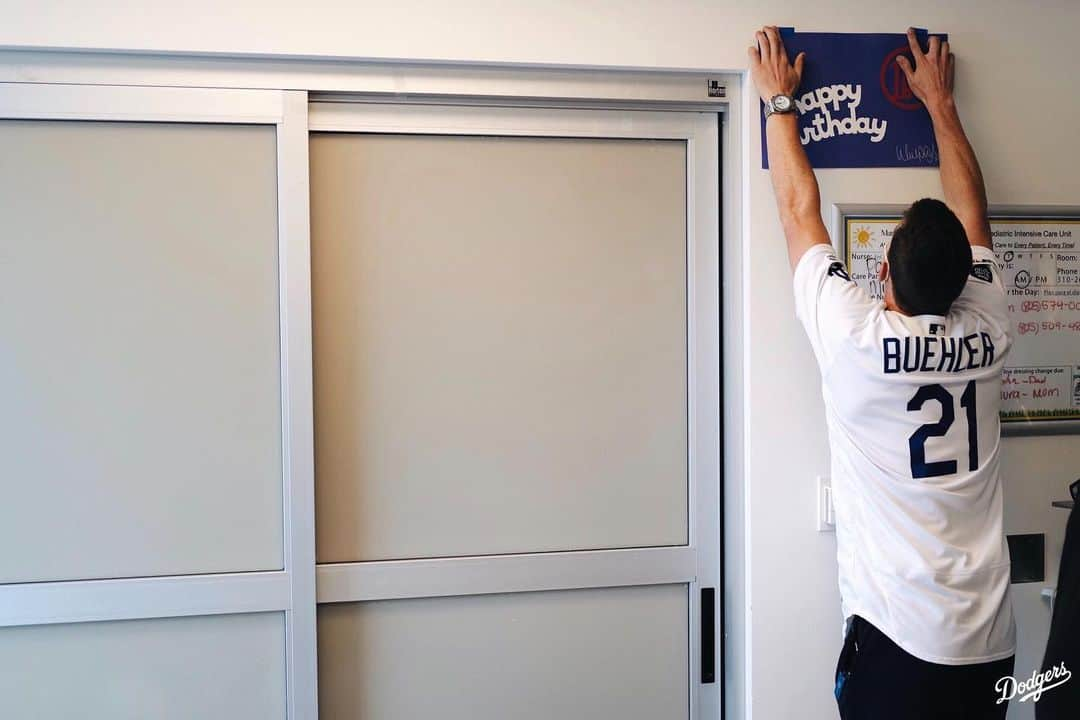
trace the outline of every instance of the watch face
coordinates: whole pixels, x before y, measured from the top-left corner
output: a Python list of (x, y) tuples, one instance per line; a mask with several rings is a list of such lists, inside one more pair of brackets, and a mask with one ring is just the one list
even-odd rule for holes
[(790, 96), (780, 95), (776, 95), (772, 100), (773, 105), (776, 110), (783, 112), (791, 109), (792, 102)]

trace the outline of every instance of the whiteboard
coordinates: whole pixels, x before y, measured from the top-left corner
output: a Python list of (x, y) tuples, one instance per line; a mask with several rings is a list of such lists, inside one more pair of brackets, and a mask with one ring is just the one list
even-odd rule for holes
[[(1002, 275), (1016, 341), (1003, 372), (1001, 420), (1005, 423), (1051, 426), (1050, 432), (1080, 430), (1080, 379), (1080, 217), (1022, 217), (1003, 216), (990, 218), (994, 246), (1003, 270)], [(844, 216), (843, 252), (851, 279), (879, 300), (883, 291), (877, 276), (887, 244), (900, 216)]]

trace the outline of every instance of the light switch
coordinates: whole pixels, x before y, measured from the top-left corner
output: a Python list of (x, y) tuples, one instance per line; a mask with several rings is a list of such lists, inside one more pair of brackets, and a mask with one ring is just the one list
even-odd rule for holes
[(817, 530), (820, 532), (835, 532), (835, 519), (832, 495), (831, 481), (829, 477), (817, 476)]

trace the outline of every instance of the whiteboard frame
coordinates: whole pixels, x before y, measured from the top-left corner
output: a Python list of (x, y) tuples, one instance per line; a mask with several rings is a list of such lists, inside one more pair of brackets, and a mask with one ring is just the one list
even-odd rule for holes
[(0, 120), (112, 121), (272, 125), (276, 127), (279, 343), (282, 450), (282, 514), (284, 568), (280, 571), (222, 573), (72, 581), (0, 584), (0, 627), (280, 611), (284, 615), (286, 655), (284, 659), (287, 720), (317, 720), (317, 692), (315, 636), (314, 493), (308, 197), (307, 91), (166, 87), (91, 86), (0, 82)]
[[(857, 217), (890, 219), (899, 217), (910, 206), (897, 204), (833, 204), (831, 224), (833, 246), (838, 256), (847, 259), (847, 240), (846, 227), (848, 219)], [(1002, 437), (1076, 435), (1080, 434), (1080, 419), (1048, 419), (1035, 420), (1001, 420), (1001, 433)], [(1065, 218), (1080, 221), (1080, 206), (1043, 206), (991, 205), (988, 212), (991, 223), (998, 219), (1036, 220)]]

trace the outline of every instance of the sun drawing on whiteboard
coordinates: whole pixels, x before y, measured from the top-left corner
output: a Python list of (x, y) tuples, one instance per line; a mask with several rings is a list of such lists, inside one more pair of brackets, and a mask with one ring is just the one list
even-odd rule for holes
[(871, 236), (870, 230), (867, 227), (864, 226), (856, 228), (855, 234), (855, 240), (858, 246), (863, 247), (867, 247), (869, 244)]

